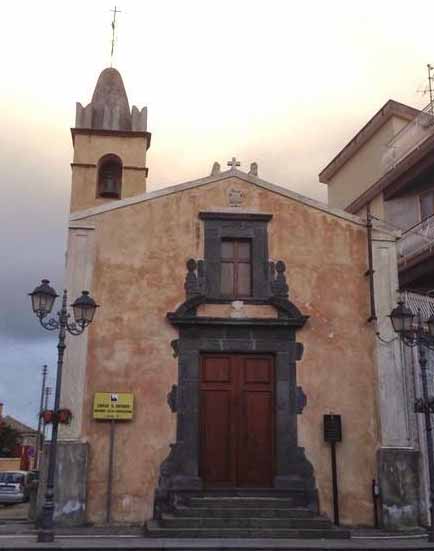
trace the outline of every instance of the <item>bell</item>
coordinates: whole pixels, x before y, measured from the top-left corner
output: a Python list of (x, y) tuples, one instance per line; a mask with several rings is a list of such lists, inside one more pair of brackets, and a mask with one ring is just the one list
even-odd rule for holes
[(102, 183), (100, 195), (103, 197), (115, 197), (115, 198), (119, 197), (118, 187), (114, 177), (113, 171), (109, 170), (105, 170), (102, 176)]

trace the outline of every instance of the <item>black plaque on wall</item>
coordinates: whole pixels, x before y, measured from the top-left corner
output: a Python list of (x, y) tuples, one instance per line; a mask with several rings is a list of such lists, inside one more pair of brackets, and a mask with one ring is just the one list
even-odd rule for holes
[(341, 416), (334, 414), (325, 414), (324, 417), (324, 440), (327, 442), (342, 442), (342, 429)]

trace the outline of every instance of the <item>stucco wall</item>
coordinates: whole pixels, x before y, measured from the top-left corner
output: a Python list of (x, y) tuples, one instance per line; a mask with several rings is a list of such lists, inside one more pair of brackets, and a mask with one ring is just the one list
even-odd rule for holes
[(386, 146), (395, 133), (409, 122), (394, 115), (383, 125), (375, 135), (354, 154), (330, 180), (328, 187), (328, 203), (331, 207), (335, 207), (344, 209), (373, 184), (384, 174), (385, 170), (383, 159)]
[(109, 424), (92, 420), (92, 399), (96, 391), (132, 391), (135, 396), (135, 416), (132, 422), (119, 423), (116, 430), (113, 516), (116, 521), (140, 522), (151, 516), (153, 496), (160, 464), (168, 452), (168, 444), (174, 440), (174, 417), (166, 403), (166, 394), (177, 379), (177, 362), (172, 356), (170, 341), (178, 335), (165, 319), (166, 313), (175, 309), (184, 299), (185, 261), (190, 257), (203, 258), (203, 223), (197, 218), (200, 211), (228, 207), (227, 191), (234, 186), (246, 195), (243, 207), (274, 215), (269, 227), (270, 259), (286, 261), (291, 300), (311, 318), (297, 337), (305, 346), (305, 354), (298, 366), (298, 379), (308, 398), (307, 407), (299, 418), (299, 444), (305, 447), (307, 456), (314, 465), (322, 511), (332, 516), (330, 466), (330, 450), (322, 439), (322, 415), (331, 412), (342, 414), (344, 440), (338, 447), (338, 467), (340, 483), (341, 518), (344, 523), (367, 524), (372, 523), (371, 480), (375, 478), (377, 437), (375, 333), (366, 321), (369, 316), (368, 282), (364, 275), (366, 268), (366, 236), (364, 227), (237, 179), (229, 179), (93, 216), (82, 222), (96, 227), (96, 254), (91, 291), (101, 306), (89, 331), (87, 370), (85, 378), (81, 438), (89, 441), (88, 511), (89, 521), (104, 521), (108, 462)]
[(89, 134), (76, 134), (74, 140), (74, 157), (72, 166), (71, 211), (81, 210), (109, 202), (115, 200), (104, 198), (96, 198), (97, 184), (97, 166), (100, 159), (106, 154), (116, 154), (122, 161), (123, 165), (121, 199), (146, 192), (146, 141), (145, 137)]

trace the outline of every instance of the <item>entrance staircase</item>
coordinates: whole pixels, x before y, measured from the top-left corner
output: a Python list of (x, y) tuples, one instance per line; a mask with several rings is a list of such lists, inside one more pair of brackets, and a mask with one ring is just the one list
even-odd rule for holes
[(284, 496), (240, 495), (203, 494), (199, 496), (184, 496), (179, 500), (175, 500), (175, 504), (171, 513), (163, 513), (160, 520), (152, 520), (147, 522), (146, 536), (162, 538), (291, 538), (309, 539), (313, 538), (344, 539), (351, 537), (348, 530), (336, 528), (326, 517), (317, 514), (298, 504), (294, 497)]

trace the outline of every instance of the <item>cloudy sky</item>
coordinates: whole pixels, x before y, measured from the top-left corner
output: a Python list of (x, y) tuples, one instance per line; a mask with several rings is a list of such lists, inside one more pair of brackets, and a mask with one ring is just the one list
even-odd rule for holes
[[(261, 177), (326, 202), (326, 190), (318, 182), (317, 173), (389, 98), (422, 108), (426, 103), (426, 63), (434, 63), (432, 28), (434, 9), (432, 0), (413, 3), (395, 1), (288, 0), (120, 0), (114, 66), (121, 71), (131, 104), (148, 105), (152, 144), (147, 163), (150, 169), (148, 189), (155, 189), (208, 174), (215, 159), (223, 164), (235, 154), (246, 170), (252, 160), (258, 162)], [(72, 150), (69, 128), (74, 124), (75, 102), (89, 103), (99, 72), (110, 63), (111, 19), (114, 0), (32, 1), (19, 0), (2, 5), (0, 108), (2, 129), (0, 143), (2, 236), (0, 240), (0, 400), (5, 403), (5, 412), (35, 425), (42, 364), (48, 363), (53, 383), (57, 342), (33, 319), (27, 295), (43, 276), (51, 280), (58, 291), (62, 289), (66, 220), (68, 207)]]

